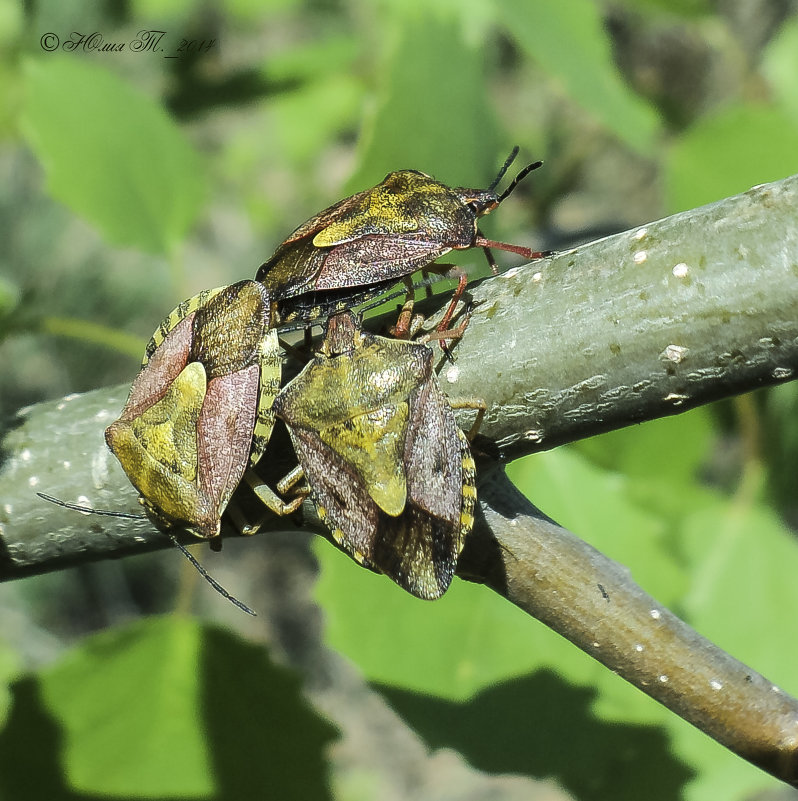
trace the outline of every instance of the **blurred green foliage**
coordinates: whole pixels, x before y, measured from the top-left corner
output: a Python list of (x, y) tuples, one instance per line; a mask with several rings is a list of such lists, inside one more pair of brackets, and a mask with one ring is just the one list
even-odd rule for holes
[[(551, 249), (631, 226), (798, 172), (798, 22), (775, 0), (724, 3), (627, 0), (608, 9), (591, 0), (380, 2), (230, 1), (214, 7), (192, 0), (18, 4), (0, 0), (0, 415), (27, 403), (131, 379), (146, 338), (174, 304), (202, 289), (250, 277), (289, 231), (319, 209), (401, 167), (419, 168), (453, 185), (486, 185), (516, 141), (527, 159), (547, 162), (485, 226), (496, 237)], [(578, 799), (639, 798), (737, 801), (773, 783), (535, 622), (479, 588), (457, 583), (441, 603), (423, 605), (319, 544), (323, 572), (318, 594), (328, 612), (327, 642), (353, 659), (431, 746), (455, 748), (482, 770), (554, 777)], [(782, 635), (798, 607), (795, 479), (798, 457), (798, 392), (792, 383), (749, 399), (611, 434), (511, 465), (511, 476), (539, 507), (631, 569), (638, 582), (720, 645), (795, 693), (796, 642)], [(32, 655), (17, 644), (49, 628), (64, 642), (97, 622), (54, 628), (59, 615), (36, 619), (32, 612), (21, 636), (0, 631), (0, 667), (0, 720), (6, 719), (0, 787), (10, 797), (254, 797), (230, 741), (247, 742), (243, 755), (274, 752), (272, 735), (299, 714), (295, 687), (285, 690), (273, 718), (248, 716), (242, 706), (275, 680), (263, 652), (229, 636), (177, 621), (146, 621), (79, 646), (51, 667), (10, 684)], [(293, 734), (280, 776), (255, 775), (260, 783), (296, 781), (296, 765), (309, 785), (287, 785), (274, 797), (322, 797), (322, 745), (332, 733), (316, 720)], [(164, 30), (163, 53), (64, 48), (76, 31), (127, 44), (144, 29)], [(201, 52), (178, 52), (181, 39), (215, 43)], [(59, 52), (45, 52), (46, 33), (59, 36)], [(27, 796), (19, 792), (20, 777), (38, 777)], [(467, 254), (463, 263), (480, 267), (478, 254)]]
[(248, 644), (229, 632), (174, 616), (146, 619), (90, 637), (57, 664), (14, 685), (14, 708), (7, 729), (0, 734), (0, 790), (11, 799), (109, 798), (257, 798), (267, 786), (274, 798), (325, 799), (328, 782), (322, 747), (335, 737), (335, 729), (303, 700), (297, 676), (272, 662), (265, 648)]

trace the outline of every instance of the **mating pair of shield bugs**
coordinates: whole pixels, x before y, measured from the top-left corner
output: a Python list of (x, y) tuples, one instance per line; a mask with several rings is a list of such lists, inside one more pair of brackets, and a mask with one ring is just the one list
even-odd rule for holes
[[(432, 368), (433, 353), (425, 343), (373, 335), (363, 331), (346, 309), (422, 268), (450, 273), (452, 267), (430, 263), (453, 249), (482, 247), (495, 270), (490, 248), (506, 249), (533, 258), (544, 254), (484, 238), (477, 219), (499, 205), (538, 163), (526, 167), (502, 194), (494, 191), (515, 156), (515, 150), (488, 190), (452, 188), (412, 169), (391, 173), (379, 185), (337, 203), (299, 226), (257, 272), (256, 280), (204, 292), (175, 308), (153, 336), (121, 417), (106, 430), (106, 440), (139, 493), (148, 516), (162, 529), (186, 528), (201, 537), (217, 542), (221, 519), (237, 486), (245, 477), (265, 505), (279, 514), (292, 513), (309, 494), (338, 544), (363, 565), (384, 573), (419, 598), (438, 598), (448, 587), (464, 540), (472, 525), (475, 500), (474, 467), (466, 437), (456, 425), (451, 405), (438, 387)], [(312, 308), (321, 316), (331, 313), (321, 349), (296, 378), (280, 391), (282, 357), (276, 331), (290, 319), (310, 320)], [(280, 494), (256, 479), (252, 469), (264, 454), (277, 416), (286, 422), (300, 467), (278, 486)], [(458, 288), (441, 325), (445, 329), (466, 283), (460, 272)]]
[[(362, 330), (349, 311), (330, 316), (321, 349), (298, 376), (279, 392), (280, 360), (276, 332), (267, 326), (267, 296), (258, 282), (245, 281), (201, 294), (177, 308), (155, 333), (120, 418), (106, 429), (106, 441), (137, 490), (148, 516), (160, 529), (187, 528), (200, 537), (214, 540), (219, 534), (222, 515), (245, 474), (255, 493), (271, 511), (283, 515), (294, 511), (309, 494), (337, 544), (360, 563), (385, 574), (417, 597), (437, 598), (449, 587), (459, 553), (474, 522), (475, 471), (466, 436), (456, 425), (452, 407), (439, 388), (433, 370), (433, 352), (426, 344), (372, 335)], [(300, 466), (278, 485), (281, 496), (257, 479), (252, 469), (264, 453), (276, 416), (286, 422)], [(258, 526), (242, 526), (243, 533), (254, 533)]]

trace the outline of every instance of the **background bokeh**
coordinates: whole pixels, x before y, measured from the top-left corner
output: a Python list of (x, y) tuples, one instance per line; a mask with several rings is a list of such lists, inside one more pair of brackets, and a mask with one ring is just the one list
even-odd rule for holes
[[(452, 185), (486, 186), (515, 143), (523, 161), (545, 162), (483, 226), (489, 237), (558, 250), (798, 173), (798, 17), (794, 0), (616, 0), (426, 0), (276, 0), (77, 2), (0, 3), (0, 421), (27, 404), (131, 380), (152, 329), (178, 302), (200, 290), (249, 277), (295, 225), (329, 204), (405, 166), (420, 169)], [(345, 656), (399, 715), (390, 719), (428, 749), (393, 782), (397, 797), (406, 797), (411, 774), (420, 798), (526, 798), (727, 800), (795, 797), (488, 592), (457, 582), (443, 602), (420, 603), (321, 544), (297, 537), (234, 543), (207, 565), (232, 591), (265, 612), (259, 621), (243, 620), (184, 569), (176, 553), (76, 569), (0, 587), (0, 794), (13, 798), (390, 798), (383, 739), (352, 745), (353, 724), (343, 710), (369, 711), (342, 690), (335, 702), (319, 688), (338, 688), (325, 647)], [(793, 383), (521, 460), (509, 467), (513, 479), (541, 509), (631, 569), (637, 582), (710, 638), (793, 693), (798, 692), (793, 618), (798, 607), (798, 492), (798, 391)], [(435, 762), (441, 787), (419, 775), (444, 748), (470, 769), (468, 787)], [(224, 626), (152, 615), (191, 607)], [(474, 275), (485, 274), (480, 253), (467, 252), (458, 259)], [(522, 784), (491, 782), (512, 773)]]

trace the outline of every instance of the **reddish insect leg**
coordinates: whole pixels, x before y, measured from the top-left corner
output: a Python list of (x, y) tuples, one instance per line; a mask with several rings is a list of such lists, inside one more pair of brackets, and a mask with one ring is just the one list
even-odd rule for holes
[(400, 314), (395, 325), (391, 327), (390, 334), (399, 339), (409, 339), (414, 331), (413, 313), (415, 294), (415, 288), (410, 277), (405, 277), (404, 282), (407, 289), (406, 300), (402, 307)]
[[(474, 241), (474, 246), (481, 247), (485, 250), (492, 248), (503, 250), (516, 253), (530, 260), (543, 258), (552, 255), (553, 251), (534, 251), (527, 247), (505, 243), (487, 239), (478, 234)], [(488, 260), (492, 270), (496, 275), (497, 270), (492, 256), (488, 256)]]
[[(444, 274), (448, 278), (458, 278), (458, 284), (454, 292), (449, 305), (443, 317), (436, 330), (440, 332), (449, 330), (449, 325), (457, 305), (462, 297), (468, 282), (467, 274), (461, 268), (451, 265), (440, 265), (442, 267), (447, 268)], [(433, 267), (437, 267), (438, 265), (433, 265)]]

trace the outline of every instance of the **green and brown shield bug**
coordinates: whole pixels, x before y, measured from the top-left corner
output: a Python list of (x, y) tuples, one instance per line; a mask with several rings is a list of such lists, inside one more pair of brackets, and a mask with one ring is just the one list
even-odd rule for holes
[(451, 405), (440, 389), (433, 373), (433, 352), (426, 344), (381, 337), (362, 331), (349, 311), (330, 317), (321, 352), (278, 394), (272, 410), (287, 424), (301, 468), (277, 487), (283, 489), (304, 478), (319, 515), (340, 547), (361, 564), (386, 575), (416, 597), (438, 599), (450, 585), (460, 551), (472, 526), (476, 498), (474, 465), (467, 438), (457, 426)]
[(516, 147), (496, 178), (486, 190), (448, 186), (419, 171), (402, 170), (388, 174), (379, 185), (339, 201), (302, 224), (280, 245), (270, 259), (261, 266), (256, 276), (279, 304), (294, 296), (310, 292), (316, 293), (397, 281), (423, 268), (447, 273), (460, 279), (455, 296), (441, 324), (441, 331), (447, 327), (455, 306), (467, 283), (465, 272), (450, 265), (429, 266), (449, 251), (482, 247), (495, 274), (496, 268), (490, 248), (508, 250), (532, 259), (547, 255), (528, 248), (486, 239), (479, 230), (478, 220), (503, 202), (527, 174), (541, 165), (539, 161), (524, 168), (501, 194), (497, 194), (496, 187), (519, 151)]
[(274, 424), (272, 404), (280, 386), (281, 358), (276, 332), (271, 328), (271, 301), (262, 284), (246, 280), (229, 286), (206, 291), (180, 304), (163, 322), (147, 347), (142, 367), (132, 386), (126, 404), (118, 420), (108, 427), (105, 434), (108, 445), (139, 492), (147, 514), (161, 528), (185, 527), (202, 538), (214, 538), (219, 534), (221, 516), (247, 468), (260, 460)]

